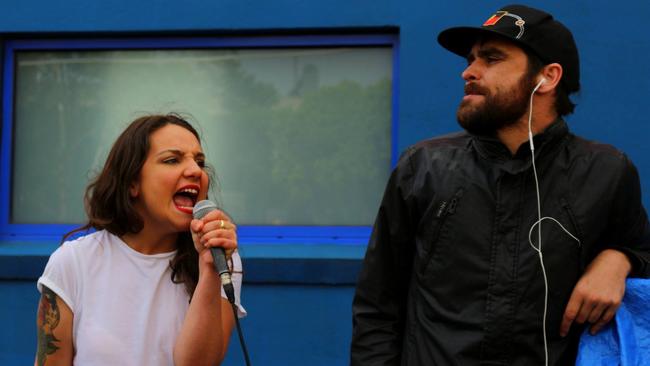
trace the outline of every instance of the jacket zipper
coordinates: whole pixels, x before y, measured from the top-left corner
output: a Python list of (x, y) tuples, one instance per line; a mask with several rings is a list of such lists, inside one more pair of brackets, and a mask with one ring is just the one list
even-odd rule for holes
[(424, 273), (433, 257), (439, 237), (445, 222), (448, 217), (456, 212), (457, 205), (464, 192), (462, 188), (459, 188), (449, 202), (443, 201), (440, 205), (436, 213), (436, 218), (438, 218), (438, 222), (436, 225), (431, 242), (431, 247), (425, 257), (425, 259), (422, 263), (421, 268), (421, 273)]

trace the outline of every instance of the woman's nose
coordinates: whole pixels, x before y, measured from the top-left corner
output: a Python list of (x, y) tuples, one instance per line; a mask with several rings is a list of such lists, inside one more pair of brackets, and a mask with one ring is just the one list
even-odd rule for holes
[(187, 176), (192, 177), (200, 177), (203, 171), (202, 167), (201, 167), (197, 161), (191, 160), (185, 168), (184, 174)]

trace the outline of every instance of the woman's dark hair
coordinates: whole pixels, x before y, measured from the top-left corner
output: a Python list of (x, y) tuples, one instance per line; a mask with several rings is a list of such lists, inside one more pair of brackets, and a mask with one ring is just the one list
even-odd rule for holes
[[(105, 230), (117, 236), (122, 236), (127, 233), (138, 233), (143, 227), (144, 223), (133, 206), (134, 202), (130, 194), (130, 185), (138, 179), (141, 170), (149, 153), (151, 134), (163, 127), (170, 124), (177, 125), (189, 131), (200, 141), (200, 137), (198, 133), (188, 122), (178, 115), (173, 113), (164, 115), (149, 115), (136, 119), (122, 132), (113, 145), (103, 168), (94, 180), (87, 186), (84, 197), (85, 208), (89, 221), (84, 225), (64, 235), (62, 241), (74, 234), (90, 229)], [(172, 271), (171, 278), (174, 283), (183, 283), (189, 296), (192, 296), (198, 281), (198, 255), (194, 247), (190, 231), (179, 233), (177, 240), (177, 253), (170, 263)]]
[[(563, 116), (573, 113), (576, 105), (571, 100), (564, 82), (560, 81), (556, 90), (555, 108), (558, 115)], [(533, 77), (538, 74), (545, 65), (545, 63), (534, 53), (526, 48), (522, 48), (527, 56), (528, 62), (527, 77)]]

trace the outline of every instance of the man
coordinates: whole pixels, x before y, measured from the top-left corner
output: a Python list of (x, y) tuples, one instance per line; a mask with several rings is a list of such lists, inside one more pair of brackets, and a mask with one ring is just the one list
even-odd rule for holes
[(468, 59), (468, 65), (462, 74), (466, 91), (456, 115), (465, 132), (420, 142), (404, 153), (391, 176), (378, 213), (354, 297), (351, 363), (357, 365), (574, 365), (578, 340), (585, 326), (595, 333), (612, 318), (623, 297), (626, 276), (646, 276), (650, 270), (650, 231), (647, 217), (640, 201), (640, 188), (637, 171), (625, 155), (610, 146), (587, 141), (570, 133), (562, 117), (574, 111), (568, 95), (579, 90), (579, 67), (577, 47), (569, 30), (546, 12), (515, 4), (499, 10), (479, 28), (462, 27), (445, 30), (437, 37), (441, 46)]

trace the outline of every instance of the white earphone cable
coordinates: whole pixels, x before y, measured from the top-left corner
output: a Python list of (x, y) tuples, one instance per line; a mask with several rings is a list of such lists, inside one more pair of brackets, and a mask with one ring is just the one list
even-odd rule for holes
[[(530, 98), (529, 105), (528, 128), (529, 142), (531, 153), (531, 159), (534, 176), (536, 195), (538, 219), (530, 228), (528, 237), (529, 243), (534, 250), (538, 252), (544, 283), (544, 298), (543, 321), (542, 327), (543, 329), (543, 335), (545, 362), (545, 366), (548, 366), (549, 361), (546, 323), (548, 304), (548, 292), (549, 294), (548, 281), (544, 261), (542, 249), (542, 242), (541, 225), (543, 220), (551, 220), (559, 225), (565, 233), (575, 240), (581, 245), (580, 240), (572, 234), (556, 219), (552, 217), (542, 217), (541, 212), (541, 202), (538, 175), (536, 169), (532, 128), (533, 96), (546, 80), (543, 78), (535, 87), (531, 93)], [(537, 231), (538, 243), (537, 248), (532, 241), (532, 230), (538, 225)]]

